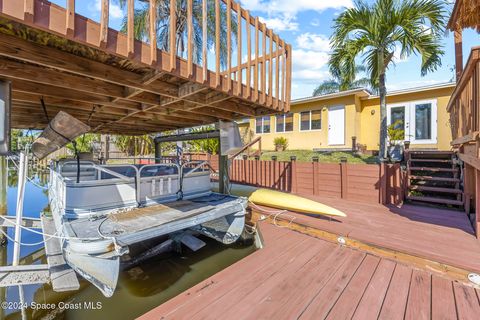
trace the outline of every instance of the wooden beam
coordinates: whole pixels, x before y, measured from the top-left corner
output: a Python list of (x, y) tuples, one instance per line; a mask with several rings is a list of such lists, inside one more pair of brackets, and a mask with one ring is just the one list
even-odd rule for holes
[(259, 61), (260, 61), (259, 56), (259, 19), (257, 16), (255, 19), (255, 56), (254, 63), (255, 61), (254, 68), (254, 92), (253, 99), (256, 103), (258, 100), (258, 91)]
[(176, 9), (177, 3), (176, 5), (176, 0), (170, 0), (170, 20), (169, 37), (170, 47), (169, 45), (170, 55), (170, 71), (174, 71), (176, 68), (176, 26), (177, 20)]
[(456, 78), (457, 82), (459, 80), (462, 74), (463, 70), (463, 48), (462, 31), (457, 29), (454, 33), (454, 38), (455, 56), (455, 60)]
[(74, 37), (75, 29), (75, 0), (67, 0), (66, 17), (66, 32), (67, 37)]
[(285, 107), (284, 111), (286, 112), (290, 111), (291, 90), (291, 85), (292, 65), (292, 58), (291, 45), (287, 45), (286, 48), (286, 86)]
[(251, 65), (252, 61), (251, 56), (251, 30), (250, 17), (250, 13), (247, 9), (246, 14), (246, 25), (247, 31), (246, 29), (247, 35), (247, 61), (246, 82), (246, 93), (249, 98), (250, 98), (251, 94)]
[(207, 12), (208, 6), (208, 0), (203, 0), (202, 7), (202, 52), (203, 74), (203, 81), (205, 84), (208, 80), (208, 70), (207, 49), (207, 39), (208, 35), (207, 30), (207, 25), (208, 21), (207, 18), (208, 10)]
[[(237, 66), (240, 66), (242, 63), (242, 23), (241, 8), (239, 2), (237, 5)], [(237, 94), (239, 97), (242, 93), (242, 70), (240, 69), (237, 73)]]
[(227, 0), (226, 7), (227, 13), (226, 11), (227, 21), (227, 63), (228, 69), (226, 73), (227, 77), (227, 92), (230, 92), (231, 88), (231, 86), (232, 80), (231, 82), (232, 74), (232, 51), (231, 32), (232, 34), (231, 25), (232, 21), (231, 20), (231, 10), (232, 12), (231, 4), (231, 0)]
[(260, 88), (261, 93), (261, 97), (260, 101), (261, 105), (266, 103), (266, 52), (266, 25), (262, 23), (261, 25), (262, 27), (262, 47), (263, 55), (262, 59), (261, 80), (261, 90)]
[(108, 40), (109, 17), (109, 0), (102, 0), (101, 5), (100, 29), (100, 31), (99, 44), (100, 48), (106, 48)]
[(220, 74), (221, 70), (220, 61), (220, 52), (221, 48), (220, 44), (221, 34), (220, 30), (221, 30), (220, 2), (218, 1), (219, 0), (215, 1), (215, 46), (216, 44), (215, 50), (216, 72), (215, 76), (216, 80), (216, 86), (218, 89), (221, 85), (221, 81)]
[(128, 57), (132, 57), (134, 54), (134, 43), (135, 39), (134, 28), (134, 0), (127, 0), (127, 53)]
[(32, 23), (34, 19), (34, 6), (35, 0), (24, 0), (24, 20), (28, 22)]
[[(286, 77), (286, 65), (285, 52), (283, 52), (280, 57), (281, 57), (282, 72), (281, 91), (281, 98), (280, 96), (281, 102), (281, 108), (284, 112), (285, 110), (285, 103), (286, 99), (285, 97)], [(282, 39), (281, 43), (282, 49), (283, 50), (285, 46), (285, 43)]]
[(273, 33), (272, 29), (269, 29), (269, 51), (270, 55), (269, 64), (268, 88), (268, 94), (267, 105), (270, 106), (273, 104), (273, 55), (272, 57), (273, 49)]
[(279, 54), (280, 50), (279, 45), (279, 39), (278, 35), (275, 35), (276, 50), (275, 67), (276, 65), (275, 79), (276, 83), (275, 88), (276, 89), (275, 94), (275, 102), (274, 106), (278, 111), (279, 107), (279, 97), (280, 89), (279, 91), (280, 79), (280, 72), (279, 59), (280, 55)]
[(475, 182), (476, 180), (475, 186), (476, 190), (475, 191), (475, 201), (476, 211), (474, 226), (475, 228), (475, 232), (477, 239), (480, 239), (480, 169), (477, 168), (475, 171)]
[(188, 32), (187, 39), (187, 46), (188, 50), (187, 55), (188, 53), (187, 60), (187, 71), (188, 77), (192, 77), (193, 73), (193, 0), (187, 0), (187, 34)]
[(149, 15), (149, 31), (150, 49), (151, 61), (151, 65), (155, 65), (157, 62), (157, 32), (156, 28), (157, 22), (157, 15), (156, 0), (150, 0)]

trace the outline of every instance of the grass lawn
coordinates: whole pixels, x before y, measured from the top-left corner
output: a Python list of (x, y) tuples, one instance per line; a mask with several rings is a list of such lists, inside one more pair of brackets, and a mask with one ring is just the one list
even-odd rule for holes
[(263, 152), (263, 153), (260, 159), (263, 160), (271, 160), (271, 156), (277, 156), (277, 161), (290, 161), (290, 156), (296, 156), (297, 161), (307, 162), (311, 162), (314, 156), (319, 156), (319, 162), (330, 163), (339, 163), (342, 157), (346, 157), (348, 163), (365, 163), (369, 164), (378, 163), (378, 157), (369, 155), (362, 155), (354, 154), (350, 152), (317, 152), (306, 150), (288, 150), (283, 152), (269, 151)]

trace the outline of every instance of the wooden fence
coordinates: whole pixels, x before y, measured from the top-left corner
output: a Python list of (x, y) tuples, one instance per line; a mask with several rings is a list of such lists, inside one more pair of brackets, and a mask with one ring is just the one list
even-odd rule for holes
[[(231, 161), (229, 175), (232, 182), (260, 187), (269, 188), (301, 195), (310, 195), (330, 197), (371, 203), (398, 204), (402, 202), (404, 197), (405, 174), (401, 169), (400, 164), (360, 164), (338, 163), (302, 162), (293, 161), (289, 162), (279, 161), (249, 160), (236, 160)], [(194, 160), (208, 160), (214, 169), (218, 170), (218, 157), (202, 154), (189, 155)]]

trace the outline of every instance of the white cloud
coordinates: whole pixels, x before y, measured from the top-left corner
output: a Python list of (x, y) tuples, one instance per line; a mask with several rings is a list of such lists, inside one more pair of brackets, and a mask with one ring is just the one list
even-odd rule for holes
[(316, 18), (314, 19), (310, 22), (310, 26), (311, 25), (315, 27), (321, 26), (320, 25), (320, 20)]
[(301, 49), (311, 50), (316, 51), (322, 52), (326, 52), (330, 51), (330, 42), (326, 35), (309, 33), (304, 33), (297, 37), (296, 42), (297, 40), (297, 47)]
[(272, 29), (277, 32), (286, 31), (294, 31), (298, 30), (299, 23), (295, 22), (295, 19), (290, 17), (284, 16), (280, 17), (270, 18), (264, 18), (260, 17), (260, 21), (266, 24), (268, 28)]
[(318, 11), (323, 11), (327, 9), (340, 9), (353, 6), (353, 1), (349, 0), (338, 0), (334, 1), (316, 0), (253, 0), (242, 0), (241, 3), (246, 9), (270, 13), (284, 13), (293, 15), (301, 11), (311, 10)]
[(326, 69), (328, 62), (329, 56), (327, 52), (320, 52), (311, 50), (295, 49), (294, 48), (292, 56), (293, 72), (293, 77), (297, 80), (301, 79), (308, 80), (313, 80), (318, 81), (328, 76), (328, 72)]
[[(123, 18), (124, 15), (122, 10), (119, 5), (110, 2), (109, 9), (109, 15), (111, 18), (118, 19)], [(93, 11), (97, 12), (101, 12), (101, 0), (95, 0), (95, 3), (94, 1), (93, 6), (90, 6), (90, 9)]]

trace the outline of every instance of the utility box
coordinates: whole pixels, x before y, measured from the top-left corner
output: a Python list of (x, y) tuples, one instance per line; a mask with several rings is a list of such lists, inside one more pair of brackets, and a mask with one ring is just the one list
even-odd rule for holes
[(11, 83), (8, 81), (0, 80), (0, 155), (7, 155), (10, 151), (10, 137), (11, 115)]
[(219, 123), (220, 139), (220, 143), (221, 155), (231, 155), (236, 153), (242, 149), (243, 145), (238, 126), (235, 122), (220, 121)]

